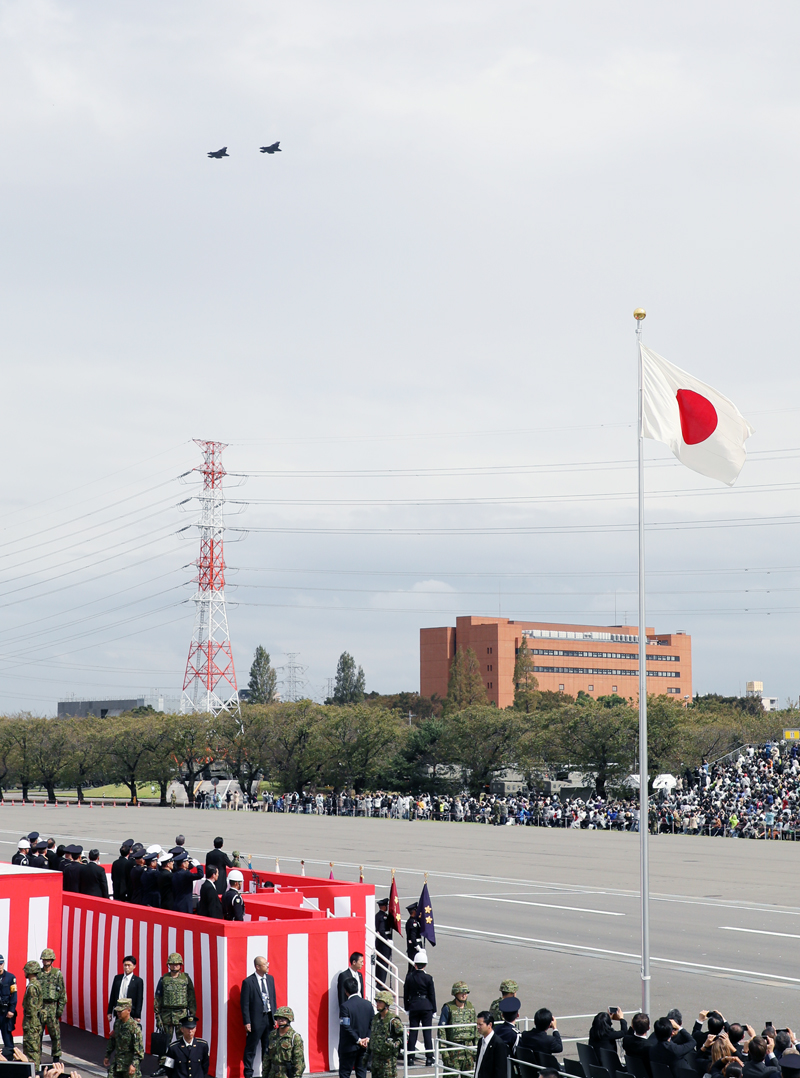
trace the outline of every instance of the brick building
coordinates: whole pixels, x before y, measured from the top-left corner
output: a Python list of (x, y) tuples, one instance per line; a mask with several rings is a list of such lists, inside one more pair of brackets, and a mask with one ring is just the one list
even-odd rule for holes
[[(420, 694), (446, 696), (450, 669), (456, 648), (473, 648), (478, 659), (489, 699), (502, 708), (512, 704), (514, 696), (513, 674), (517, 650), (525, 636), (540, 689), (564, 692), (574, 696), (581, 690), (594, 697), (618, 693), (621, 697), (638, 699), (638, 628), (634, 626), (602, 626), (514, 621), (504, 617), (457, 617), (456, 626), (420, 629)], [(691, 637), (683, 633), (663, 634), (647, 627), (647, 692), (691, 699), (692, 693)]]

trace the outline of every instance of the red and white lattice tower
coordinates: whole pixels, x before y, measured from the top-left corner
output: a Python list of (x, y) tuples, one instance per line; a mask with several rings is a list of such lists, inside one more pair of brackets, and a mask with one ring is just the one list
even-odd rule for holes
[(204, 465), (195, 469), (203, 474), (203, 489), (199, 496), (201, 512), (198, 524), (201, 540), (196, 592), (193, 598), (196, 605), (194, 630), (186, 667), (181, 704), (182, 713), (218, 713), (225, 711), (239, 713), (239, 699), (226, 612), (223, 545), (224, 520), (223, 516), (224, 502), (222, 483), (225, 471), (221, 463), (222, 451), (227, 447), (224, 443), (194, 439), (204, 453)]

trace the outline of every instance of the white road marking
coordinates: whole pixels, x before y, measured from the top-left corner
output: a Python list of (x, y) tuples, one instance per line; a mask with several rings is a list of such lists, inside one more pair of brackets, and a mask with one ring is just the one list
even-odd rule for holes
[(772, 936), (778, 936), (782, 938), (796, 938), (800, 939), (800, 934), (793, 934), (763, 930), (744, 928), (729, 926), (719, 926), (720, 930), (725, 930)]
[[(554, 950), (562, 949), (583, 951), (633, 959), (641, 962), (641, 954), (613, 950), (566, 942), (525, 937), (437, 923), (437, 930), (448, 931), (493, 938), (540, 944)], [(689, 962), (676, 959), (651, 956), (651, 961), (706, 971), (730, 973), (772, 981), (800, 984), (800, 978), (790, 977), (769, 973)]]
[(577, 912), (611, 916), (625, 916), (625, 914), (614, 911), (575, 907), (546, 903), (535, 902), (484, 895), (470, 894), (463, 894), (454, 896), (461, 898), (530, 906), (567, 910)]

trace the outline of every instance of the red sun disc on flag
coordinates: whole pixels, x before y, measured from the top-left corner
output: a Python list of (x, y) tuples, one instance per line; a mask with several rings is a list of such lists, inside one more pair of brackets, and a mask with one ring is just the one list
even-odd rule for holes
[(714, 405), (705, 397), (691, 390), (680, 389), (676, 395), (679, 409), (683, 441), (688, 445), (700, 444), (712, 435), (718, 424), (718, 416)]

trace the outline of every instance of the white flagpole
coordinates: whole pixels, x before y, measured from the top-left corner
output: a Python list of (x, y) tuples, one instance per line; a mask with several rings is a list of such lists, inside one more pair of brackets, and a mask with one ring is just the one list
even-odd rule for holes
[(649, 914), (649, 859), (648, 752), (647, 719), (646, 644), (644, 507), (643, 414), (643, 365), (641, 349), (641, 324), (646, 315), (645, 309), (637, 308), (635, 312), (638, 372), (638, 644), (639, 666), (639, 767), (640, 813), (639, 823), (640, 845), (641, 955), (641, 1011), (650, 1015), (650, 937)]

